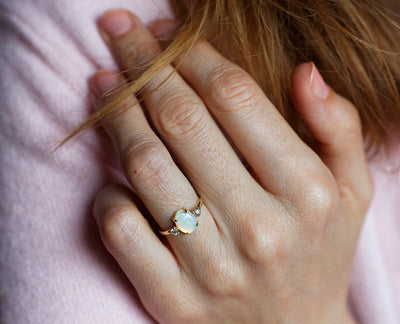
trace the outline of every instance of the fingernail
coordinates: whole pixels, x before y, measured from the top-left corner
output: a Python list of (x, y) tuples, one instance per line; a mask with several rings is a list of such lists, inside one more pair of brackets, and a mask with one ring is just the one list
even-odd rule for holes
[(116, 38), (121, 36), (130, 30), (133, 24), (132, 20), (128, 13), (122, 10), (114, 10), (106, 12), (99, 20), (98, 23), (102, 30), (111, 38)]
[(175, 23), (170, 20), (165, 19), (163, 20), (157, 20), (150, 25), (149, 29), (153, 35), (159, 38), (167, 36), (176, 30), (177, 27)]
[(101, 71), (97, 73), (91, 78), (90, 83), (91, 88), (95, 95), (99, 98), (104, 97), (109, 91), (113, 89), (117, 86), (119, 81), (118, 78), (115, 73), (114, 73), (110, 71)]
[(317, 97), (321, 99), (326, 99), (329, 93), (329, 88), (326, 84), (318, 70), (316, 66), (312, 63), (312, 67), (310, 75), (310, 88), (313, 94)]

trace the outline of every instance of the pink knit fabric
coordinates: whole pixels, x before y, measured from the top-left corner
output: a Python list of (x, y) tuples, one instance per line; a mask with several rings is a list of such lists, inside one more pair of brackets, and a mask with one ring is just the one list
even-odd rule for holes
[(400, 148), (398, 144), (392, 150), (390, 159), (382, 159), (371, 163), (375, 191), (373, 199), (362, 230), (354, 263), (350, 289), (350, 303), (360, 323), (377, 324), (384, 323), (396, 324), (400, 323)]
[[(116, 263), (102, 246), (91, 211), (92, 202), (96, 192), (110, 181), (124, 181), (108, 140), (101, 131), (91, 130), (53, 154), (52, 149), (76, 125), (90, 115), (87, 80), (99, 67), (116, 68), (108, 51), (97, 32), (95, 21), (105, 10), (118, 7), (132, 10), (147, 23), (157, 18), (170, 17), (167, 0), (78, 0), (0, 0), (0, 117), (0, 279), (0, 322), (5, 324), (48, 323), (149, 323), (154, 322), (142, 307), (134, 290)], [(383, 323), (388, 324), (400, 323), (398, 309), (400, 304), (400, 221), (397, 209), (400, 199), (399, 174), (386, 174), (382, 165), (389, 163), (385, 161), (374, 167), (376, 194), (362, 234), (353, 272), (350, 304), (362, 323), (369, 324)]]

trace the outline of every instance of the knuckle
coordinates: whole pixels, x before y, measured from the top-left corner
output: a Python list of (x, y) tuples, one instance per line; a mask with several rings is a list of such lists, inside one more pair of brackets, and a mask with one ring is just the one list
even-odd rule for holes
[(298, 242), (294, 229), (287, 228), (287, 224), (277, 222), (273, 224), (269, 224), (265, 226), (259, 226), (259, 224), (251, 223), (246, 222), (242, 226), (240, 235), (242, 239), (239, 249), (243, 257), (251, 264), (256, 266), (267, 274), (269, 283), (275, 287), (284, 287), (287, 283), (286, 271), (293, 258), (294, 251), (296, 251)]
[(207, 270), (207, 275), (204, 284), (206, 290), (209, 295), (216, 297), (236, 297), (240, 295), (243, 290), (245, 286), (245, 281), (243, 273), (240, 270), (235, 264), (234, 262), (221, 260), (213, 261), (208, 263)]
[(356, 137), (361, 136), (362, 132), (360, 117), (358, 113), (354, 108), (351, 112), (349, 112), (345, 121), (343, 124), (343, 126), (346, 132), (353, 137)]
[(153, 186), (159, 185), (159, 183), (167, 174), (171, 162), (168, 154), (161, 144), (150, 141), (146, 141), (139, 144), (133, 145), (128, 145), (124, 153), (123, 152), (124, 159), (122, 163), (125, 171), (130, 181), (136, 185)]
[(339, 193), (334, 180), (332, 177), (320, 172), (311, 171), (304, 175), (303, 182), (298, 200), (302, 210), (306, 211), (309, 215), (316, 215), (318, 218), (329, 215), (336, 206), (339, 199)]
[(161, 129), (161, 131), (165, 137), (175, 139), (182, 138), (195, 137), (204, 127), (204, 109), (199, 101), (186, 95), (176, 95), (166, 99), (160, 108), (160, 112), (158, 115), (158, 119)]
[[(285, 254), (285, 250), (280, 238), (278, 231), (274, 231), (268, 230), (266, 226), (260, 226), (259, 222), (253, 221), (243, 221), (240, 225), (241, 245), (239, 248), (244, 257), (252, 263), (261, 266), (268, 267), (273, 263), (278, 263), (280, 264)], [(248, 219), (255, 219), (255, 217), (248, 217)]]
[(103, 241), (108, 248), (113, 250), (119, 248), (124, 245), (128, 244), (134, 240), (136, 236), (134, 233), (135, 226), (134, 225), (134, 217), (132, 207), (124, 204), (119, 206), (114, 206), (109, 208), (103, 212), (103, 215), (99, 224), (100, 233)]
[[(251, 107), (256, 104), (257, 92), (257, 88), (252, 78), (238, 67), (230, 67), (226, 68), (223, 68), (216, 72), (212, 73), (207, 83), (207, 92), (211, 97), (213, 101), (217, 103), (218, 110), (222, 113), (227, 112), (227, 113), (231, 112), (240, 111), (246, 107)], [(227, 101), (232, 105), (226, 105)]]
[(359, 113), (352, 103), (346, 99), (344, 105), (344, 111), (340, 118), (338, 118), (338, 129), (340, 129), (348, 136), (352, 138), (357, 138), (362, 136), (362, 132), (361, 119)]

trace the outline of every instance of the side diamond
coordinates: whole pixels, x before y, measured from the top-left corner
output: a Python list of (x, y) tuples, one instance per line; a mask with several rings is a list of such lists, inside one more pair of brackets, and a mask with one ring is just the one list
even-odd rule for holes
[(172, 228), (168, 230), (170, 231), (168, 231), (171, 235), (176, 236), (179, 234), (179, 230), (175, 227)]
[(200, 216), (201, 212), (199, 207), (195, 207), (197, 208), (193, 209), (192, 213), (193, 211), (193, 213), (196, 217)]

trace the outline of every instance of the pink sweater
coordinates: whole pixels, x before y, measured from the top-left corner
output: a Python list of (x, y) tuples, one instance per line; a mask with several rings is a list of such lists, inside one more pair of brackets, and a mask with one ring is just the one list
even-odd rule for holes
[[(97, 32), (95, 21), (106, 9), (121, 7), (132, 10), (147, 23), (157, 18), (170, 17), (167, 0), (56, 0), (0, 0), (0, 38), (1, 42), (0, 63), (0, 203), (0, 322), (5, 324), (48, 323), (152, 323), (151, 319), (141, 305), (135, 291), (101, 243), (91, 211), (92, 202), (96, 192), (108, 182), (124, 180), (108, 140), (101, 131), (90, 130), (55, 153), (51, 151), (59, 141), (90, 114), (87, 79), (100, 67), (115, 68), (112, 58)], [(367, 324), (385, 323), (390, 324), (400, 323), (400, 217), (397, 209), (400, 205), (400, 174), (387, 172), (388, 161), (380, 161), (374, 168), (376, 194), (363, 230), (355, 261), (349, 302), (360, 322)], [(395, 151), (394, 156), (399, 162), (400, 152)]]

